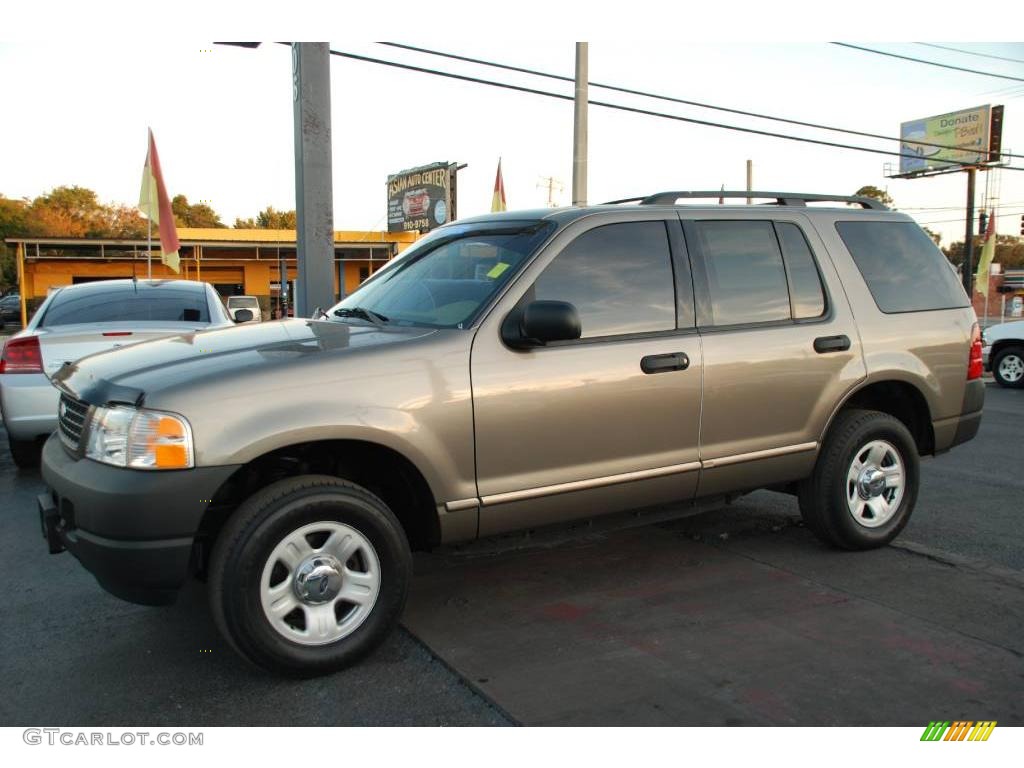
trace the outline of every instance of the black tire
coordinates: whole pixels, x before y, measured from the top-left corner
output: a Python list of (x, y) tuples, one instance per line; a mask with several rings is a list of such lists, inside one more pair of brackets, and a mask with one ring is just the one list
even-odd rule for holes
[[(904, 424), (890, 415), (876, 411), (849, 409), (841, 412), (836, 418), (822, 446), (812, 476), (800, 484), (798, 495), (800, 511), (806, 525), (820, 540), (846, 550), (864, 550), (886, 545), (901, 532), (909, 520), (917, 499), (919, 484), (919, 457), (914, 439)], [(903, 467), (902, 497), (885, 523), (870, 527), (857, 521), (848, 504), (848, 494), (856, 493), (856, 486), (849, 483), (848, 478), (854, 459), (868, 445), (875, 441), (885, 441), (896, 451)]]
[(993, 358), (991, 368), (995, 381), (1001, 386), (1009, 388), (1020, 388), (1024, 387), (1024, 375), (1020, 376), (1014, 380), (1007, 379), (1000, 371), (1000, 366), (1005, 362), (1015, 362), (1015, 367), (1024, 366), (1024, 347), (1018, 346), (1001, 348)]
[[(213, 618), (221, 632), (241, 655), (262, 668), (289, 676), (306, 677), (330, 673), (351, 665), (380, 644), (395, 626), (405, 604), (412, 568), (410, 548), (402, 526), (385, 503), (364, 488), (332, 476), (306, 475), (278, 481), (255, 493), (237, 509), (218, 536), (211, 555), (208, 589)], [(348, 635), (324, 645), (305, 645), (288, 639), (272, 626), (261, 604), (261, 582), (265, 565), (280, 542), (304, 525), (331, 520), (354, 529), (369, 541), (380, 564), (379, 592), (364, 620)]]
[(17, 467), (24, 469), (29, 469), (39, 467), (41, 456), (41, 448), (38, 440), (16, 440), (9, 437), (9, 446), (13, 461)]

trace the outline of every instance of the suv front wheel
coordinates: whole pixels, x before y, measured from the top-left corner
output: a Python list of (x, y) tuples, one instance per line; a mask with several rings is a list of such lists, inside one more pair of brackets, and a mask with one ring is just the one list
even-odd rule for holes
[(801, 483), (798, 496), (801, 514), (808, 528), (825, 542), (844, 549), (860, 550), (883, 546), (896, 537), (907, 524), (916, 502), (919, 482), (919, 460), (915, 442), (905, 425), (890, 415), (875, 411), (849, 409), (838, 415), (823, 444), (812, 477)]
[(304, 676), (323, 674), (348, 666), (380, 644), (397, 622), (405, 602), (412, 566), (408, 542), (398, 520), (384, 502), (364, 488), (332, 476), (308, 475), (278, 481), (258, 492), (241, 505), (218, 536), (211, 556), (209, 593), (213, 616), (220, 630), (239, 653), (261, 667), (289, 675)]

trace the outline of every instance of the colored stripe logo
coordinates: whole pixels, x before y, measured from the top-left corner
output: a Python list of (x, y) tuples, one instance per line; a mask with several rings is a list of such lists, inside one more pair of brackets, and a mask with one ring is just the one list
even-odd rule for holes
[(987, 741), (997, 724), (997, 721), (930, 721), (920, 740), (925, 741)]

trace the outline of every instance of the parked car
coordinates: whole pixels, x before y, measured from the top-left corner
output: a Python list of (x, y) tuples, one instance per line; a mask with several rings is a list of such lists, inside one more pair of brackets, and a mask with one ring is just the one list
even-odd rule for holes
[[(984, 399), (980, 332), (968, 298), (933, 241), (908, 217), (867, 198), (716, 191), (660, 194), (629, 204), (491, 214), (438, 227), (317, 320), (291, 320), (158, 341), (86, 358), (55, 373), (65, 415), (44, 448), (39, 509), (50, 551), (70, 550), (115, 596), (149, 605), (170, 602), (192, 573), (206, 577), (215, 622), (241, 655), (264, 668), (297, 675), (325, 673), (350, 664), (379, 644), (401, 615), (412, 571), (410, 550), (641, 507), (728, 498), (762, 487), (795, 494), (808, 529), (833, 546), (856, 551), (885, 545), (907, 525), (919, 493), (919, 456), (940, 453), (975, 437)], [(691, 198), (751, 196), (775, 202), (764, 206), (679, 205)]]
[(227, 310), (232, 319), (236, 321), (236, 313), (241, 309), (249, 310), (252, 314), (252, 319), (244, 322), (250, 322), (257, 323), (262, 321), (262, 315), (258, 299), (254, 296), (231, 296), (226, 298), (226, 304)]
[(988, 327), (983, 333), (983, 357), (985, 370), (991, 371), (995, 382), (1004, 387), (1015, 388), (1024, 388), (1024, 320), (999, 324)]
[(9, 323), (20, 323), (21, 313), (20, 294), (8, 294), (0, 298), (0, 328)]
[(39, 464), (40, 440), (56, 430), (59, 393), (48, 378), (64, 364), (97, 352), (175, 334), (190, 333), (212, 327), (225, 327), (233, 325), (215, 291), (209, 284), (183, 280), (139, 281), (126, 279), (94, 282), (60, 288), (50, 293), (26, 327), (5, 342), (0, 360), (0, 406), (12, 456), (18, 467), (29, 467)]

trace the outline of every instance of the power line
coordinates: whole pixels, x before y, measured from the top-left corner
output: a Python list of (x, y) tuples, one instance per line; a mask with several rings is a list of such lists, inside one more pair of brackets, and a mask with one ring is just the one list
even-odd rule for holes
[[(735, 114), (811, 128), (855, 135), (888, 141), (901, 142), (901, 138), (768, 115), (740, 109), (720, 106), (590, 81), (589, 86), (622, 93)], [(381, 45), (520, 73), (566, 82), (574, 83), (576, 78), (541, 71), (404, 44), (391, 42), (380, 42)], [(961, 149), (957, 146), (918, 141), (914, 141), (915, 145), (934, 147), (944, 149)], [(1019, 158), (1024, 156), (1010, 153), (1000, 153), (1005, 157)]]
[[(913, 154), (890, 151), (796, 136), (708, 121), (601, 101), (589, 100), (590, 105), (699, 125), (812, 144), (856, 151), (899, 157), (918, 158)], [(448, 72), (330, 49), (331, 54), (340, 57), (397, 68), (468, 82), (553, 98), (565, 101), (574, 101), (573, 96)], [(1024, 170), (1024, 167), (1008, 166), (999, 166), (1005, 170)], [(953, 166), (964, 165), (951, 161), (941, 161)]]
[(876, 54), (910, 61), (914, 62), (948, 69), (985, 76), (1015, 81), (1024, 82), (1024, 78), (970, 69), (916, 58), (878, 50), (845, 43), (833, 41), (831, 44)]
[(938, 44), (922, 42), (916, 44), (933, 48), (946, 50), (964, 54), (1004, 61), (1024, 64), (1024, 60), (1000, 56), (946, 46)]

